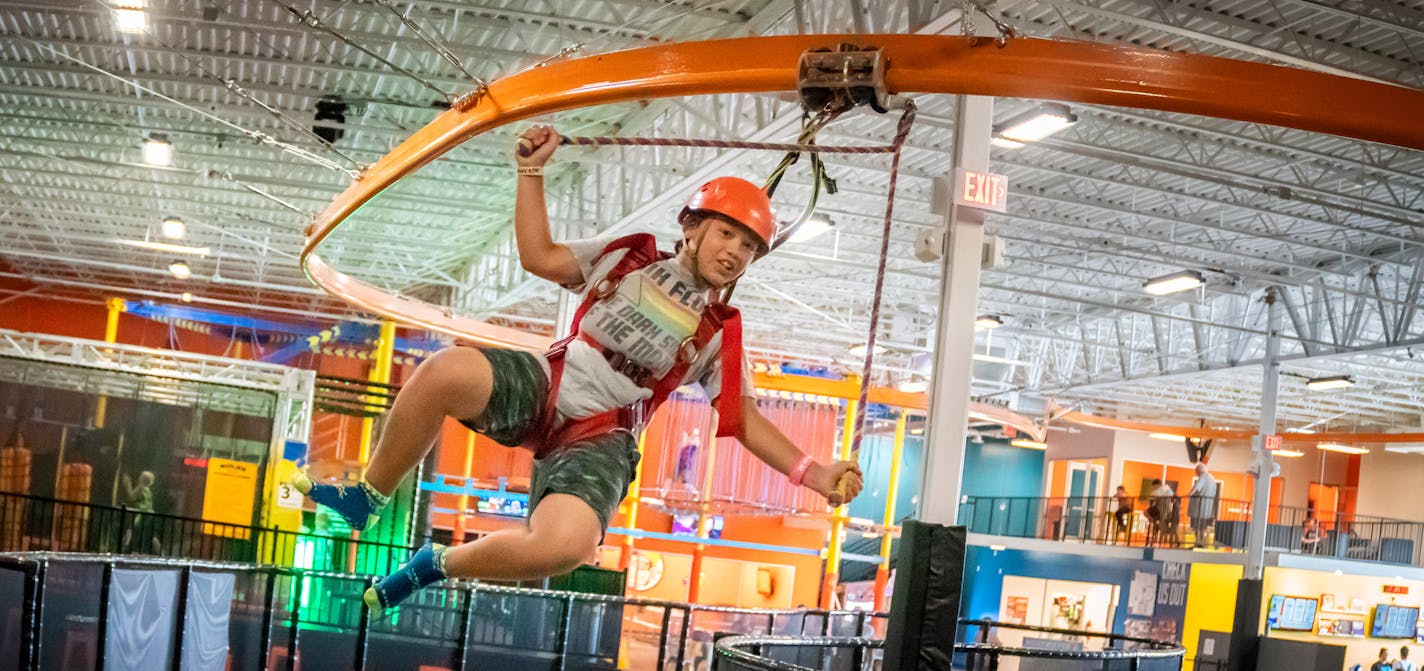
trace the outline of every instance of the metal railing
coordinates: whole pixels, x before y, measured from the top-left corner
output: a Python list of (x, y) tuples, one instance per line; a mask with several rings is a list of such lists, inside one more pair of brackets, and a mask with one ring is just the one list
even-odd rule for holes
[[(1203, 499), (1196, 502), (1190, 497), (1132, 498), (1130, 505), (1121, 506), (1115, 497), (971, 497), (962, 499), (958, 517), (972, 533), (1137, 547), (1210, 548), (1244, 550), (1252, 506), (1247, 500)], [(1420, 565), (1424, 557), (1424, 523), (1354, 514), (1321, 512), (1294, 506), (1270, 506), (1267, 519), (1267, 548), (1281, 551), (1403, 564)]]
[(312, 671), (376, 668), (397, 671), (436, 668), (457, 671), (504, 668), (605, 670), (628, 668), (680, 671), (710, 668), (711, 644), (703, 658), (697, 654), (698, 620), (738, 621), (746, 627), (802, 635), (843, 635), (849, 631), (869, 632), (884, 625), (884, 613), (723, 608), (644, 599), (496, 586), (452, 580), (421, 590), (394, 613), (372, 613), (361, 598), (370, 576), (226, 562), (41, 552), (0, 554), (0, 623), (18, 623), (12, 635), (0, 636), (0, 668), (41, 669), (102, 668), (111, 628), (124, 626), (122, 617), (114, 619), (118, 572), (136, 571), (176, 575), (171, 622), (144, 621), (149, 630), (167, 625), (173, 634), (172, 659), (183, 657), (188, 618), (203, 616), (191, 601), (193, 574), (225, 574), (232, 579), (231, 601), (225, 606), (229, 668), (235, 671), (278, 669)]
[[(1053, 659), (1059, 663), (1052, 668), (1070, 671), (1180, 671), (1185, 651), (1178, 644), (1105, 633), (1049, 628), (988, 621), (960, 620), (961, 632), (978, 627), (978, 642), (954, 644), (954, 652), (965, 661), (962, 668), (972, 671), (997, 671), (1001, 658)], [(864, 638), (800, 638), (769, 636), (733, 636), (720, 639), (716, 646), (717, 661), (713, 671), (862, 671), (878, 668), (883, 659), (884, 641)], [(991, 629), (1010, 629), (1057, 637), (1041, 641), (1061, 643), (1060, 648), (1011, 646), (991, 642)], [(1100, 639), (1101, 649), (1081, 649), (1089, 639)]]
[(400, 567), (412, 549), (404, 546), (272, 528), (216, 522), (202, 519), (20, 494), (0, 493), (0, 552), (46, 551), (148, 555), (204, 560), (292, 566), (365, 574), (384, 575)]

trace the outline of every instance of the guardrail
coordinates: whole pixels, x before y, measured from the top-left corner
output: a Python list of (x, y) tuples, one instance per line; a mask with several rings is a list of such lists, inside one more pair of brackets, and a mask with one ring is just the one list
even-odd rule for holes
[[(969, 497), (962, 499), (958, 518), (972, 533), (1137, 547), (1244, 549), (1253, 507), (1249, 501), (1207, 498), (1195, 501), (1190, 497), (1133, 497), (1124, 506), (1114, 497)], [(1424, 566), (1424, 523), (1362, 515), (1313, 510), (1294, 506), (1270, 506), (1267, 515), (1266, 547), (1276, 551)]]
[[(972, 671), (997, 671), (1002, 658), (1057, 660), (1054, 668), (1066, 671), (1180, 671), (1186, 651), (1177, 644), (1105, 633), (1058, 629), (988, 621), (959, 620), (963, 629), (979, 627), (979, 642), (955, 644), (956, 656), (962, 656), (965, 669)], [(803, 638), (764, 636), (729, 636), (717, 641), (715, 671), (865, 671), (878, 668), (883, 658), (884, 641), (861, 638)], [(990, 630), (995, 628), (1019, 630), (1059, 637), (1045, 641), (1061, 641), (1064, 645), (1060, 649), (1007, 646), (989, 642)], [(1102, 649), (1069, 649), (1074, 645), (1085, 646), (1088, 639), (1101, 639)]]

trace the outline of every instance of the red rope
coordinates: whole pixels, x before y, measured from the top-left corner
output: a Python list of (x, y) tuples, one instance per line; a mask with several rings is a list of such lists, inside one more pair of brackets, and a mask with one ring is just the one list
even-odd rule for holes
[(896, 135), (891, 146), (893, 150), (881, 244), (864, 363), (851, 448), (851, 461), (857, 461), (863, 436), (866, 410), (876, 342), (888, 253), (899, 164), (903, 145), (908, 135), (916, 113), (916, 108), (912, 100), (905, 100), (905, 110), (898, 124)]
[(810, 152), (852, 154), (866, 154), (889, 153), (898, 151), (898, 145), (878, 146), (827, 146), (812, 144), (754, 142), (675, 138), (607, 137), (582, 137), (560, 136), (561, 145), (598, 146), (622, 145), (631, 146), (669, 146), (726, 149), (741, 149), (795, 152)]

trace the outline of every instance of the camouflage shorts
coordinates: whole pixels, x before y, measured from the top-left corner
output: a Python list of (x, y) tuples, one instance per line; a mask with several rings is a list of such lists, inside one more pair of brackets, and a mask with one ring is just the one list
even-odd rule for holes
[[(635, 438), (631, 433), (619, 430), (580, 441), (534, 462), (529, 497), (530, 514), (547, 494), (570, 494), (586, 502), (596, 512), (604, 531), (628, 491), (639, 459)], [(475, 420), (462, 420), (462, 424), (503, 445), (514, 447), (520, 446), (536, 428), (547, 400), (549, 382), (536, 355), (522, 351), (480, 348), (494, 371), (491, 394), (483, 415)]]

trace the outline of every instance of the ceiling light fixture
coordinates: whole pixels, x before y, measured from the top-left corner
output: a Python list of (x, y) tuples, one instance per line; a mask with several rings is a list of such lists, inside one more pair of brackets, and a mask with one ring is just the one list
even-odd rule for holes
[(190, 292), (183, 292), (180, 297), (181, 301), (185, 303), (191, 303), (193, 300), (193, 294)]
[(1371, 451), (1367, 448), (1328, 442), (1317, 443), (1317, 448), (1321, 450), (1346, 454), (1357, 455), (1367, 454)]
[(1017, 438), (1010, 441), (1010, 445), (1015, 447), (1040, 450), (1046, 450), (1048, 446), (1045, 442), (1022, 438)]
[(1002, 317), (995, 315), (979, 315), (975, 321), (976, 330), (990, 330), (998, 328), (1003, 325), (1004, 321)]
[(1158, 296), (1170, 294), (1197, 288), (1204, 284), (1204, 279), (1200, 272), (1192, 270), (1185, 270), (1153, 278), (1144, 282), (1143, 287), (1147, 293)]
[(903, 392), (910, 393), (922, 393), (926, 391), (928, 387), (928, 380), (920, 379), (912, 379), (903, 381), (898, 385), (898, 389)]
[(186, 279), (190, 277), (192, 273), (190, 266), (185, 261), (179, 260), (175, 260), (169, 264), (168, 269), (173, 276), (179, 279)]
[[(1077, 122), (1078, 118), (1073, 114), (1068, 106), (1061, 103), (1045, 102), (994, 127), (993, 137), (1020, 145), (1044, 139), (1065, 129)], [(998, 146), (1009, 148), (1017, 148), (1002, 143)]]
[[(848, 353), (853, 356), (858, 357), (864, 357), (866, 353), (866, 344), (856, 344), (858, 345), (853, 345), (848, 348)], [(877, 344), (874, 349), (874, 352), (877, 356), (886, 352), (887, 350), (883, 347)]]
[(1166, 433), (1152, 433), (1148, 436), (1155, 439), (1184, 443), (1186, 441), (1186, 437), (1181, 435)]
[(119, 32), (129, 34), (136, 34), (145, 32), (147, 17), (142, 2), (135, 0), (126, 0), (114, 8), (115, 14), (115, 26)]
[(142, 154), (144, 164), (156, 167), (168, 167), (172, 164), (173, 148), (166, 135), (162, 133), (150, 133), (144, 144)]
[(834, 229), (835, 224), (827, 215), (817, 213), (813, 215), (799, 225), (787, 242), (800, 243), (812, 240)]
[(1272, 454), (1277, 457), (1295, 458), (1304, 456), (1303, 452), (1295, 450), (1282, 448), (1273, 451)]
[(186, 225), (182, 219), (175, 217), (167, 217), (162, 221), (160, 230), (162, 237), (175, 240), (180, 240), (184, 238), (186, 233)]
[(1356, 382), (1351, 375), (1338, 375), (1315, 378), (1309, 378), (1306, 384), (1308, 390), (1313, 391), (1323, 391), (1353, 386)]
[(206, 246), (201, 247), (142, 240), (116, 240), (117, 243), (140, 248), (170, 253), (206, 256), (211, 253), (211, 248)]

